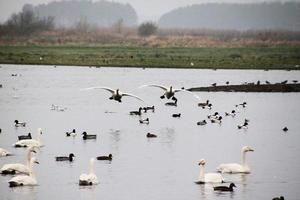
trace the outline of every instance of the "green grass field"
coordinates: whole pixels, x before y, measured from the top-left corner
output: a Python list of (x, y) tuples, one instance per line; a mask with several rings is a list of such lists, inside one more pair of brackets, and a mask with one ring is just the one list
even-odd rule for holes
[(171, 68), (205, 68), (228, 69), (300, 69), (300, 47), (259, 47), (227, 48), (172, 48), (126, 47), (91, 47), (69, 46), (0, 46), (0, 63), (5, 64), (31, 64), (54, 65), (98, 66), (129, 67), (148, 67)]

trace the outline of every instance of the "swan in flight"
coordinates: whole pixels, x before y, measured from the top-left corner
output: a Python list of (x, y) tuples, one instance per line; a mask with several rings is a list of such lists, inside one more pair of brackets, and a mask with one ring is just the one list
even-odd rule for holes
[(29, 174), (30, 170), (29, 171), (31, 156), (32, 158), (32, 152), (35, 153), (37, 152), (34, 149), (34, 147), (29, 147), (28, 150), (27, 156), (26, 165), (18, 163), (12, 164), (6, 164), (0, 169), (0, 173), (3, 174), (14, 174), (18, 173)]
[(217, 173), (204, 173), (205, 160), (203, 159), (201, 159), (198, 164), (200, 165), (200, 175), (198, 181), (194, 182), (197, 184), (214, 183), (223, 183), (224, 181), (224, 179), (221, 174)]
[(12, 154), (10, 152), (2, 148), (0, 148), (0, 157), (10, 156)]
[(92, 87), (83, 89), (81, 90), (85, 90), (98, 89), (103, 89), (108, 91), (113, 95), (108, 99), (118, 101), (118, 102), (122, 102), (121, 100), (123, 96), (127, 96), (135, 98), (141, 101), (145, 101), (139, 97), (132, 94), (126, 93), (121, 92), (119, 89), (116, 89), (116, 90), (106, 87)]
[(183, 89), (173, 89), (173, 87), (171, 86), (168, 88), (164, 86), (153, 84), (149, 85), (143, 85), (138, 88), (149, 87), (156, 87), (161, 89), (165, 91), (163, 95), (159, 97), (162, 99), (164, 99), (166, 97), (168, 99), (170, 99), (172, 96), (172, 100), (176, 101), (178, 99), (174, 96), (175, 94), (175, 93), (185, 90)]
[(92, 158), (90, 160), (90, 165), (89, 174), (81, 174), (79, 178), (79, 185), (83, 186), (94, 185), (99, 183), (98, 180), (98, 179), (94, 172), (94, 166), (95, 160), (96, 159)]
[(40, 128), (38, 128), (38, 136), (36, 140), (34, 139), (29, 139), (21, 140), (15, 143), (13, 146), (17, 148), (18, 147), (27, 147), (31, 146), (36, 147), (42, 147), (43, 145), (40, 138), (40, 135), (42, 135), (42, 129)]
[(250, 169), (246, 163), (246, 157), (245, 157), (247, 152), (251, 152), (255, 151), (250, 147), (248, 146), (244, 146), (241, 150), (241, 164), (235, 163), (221, 164), (217, 169), (219, 172), (224, 173), (250, 173)]
[(32, 168), (34, 163), (39, 164), (39, 162), (35, 159), (37, 158), (31, 158), (29, 168), (29, 175), (19, 175), (14, 177), (8, 181), (9, 185), (9, 187), (26, 186), (32, 186), (37, 185), (37, 181), (33, 172)]

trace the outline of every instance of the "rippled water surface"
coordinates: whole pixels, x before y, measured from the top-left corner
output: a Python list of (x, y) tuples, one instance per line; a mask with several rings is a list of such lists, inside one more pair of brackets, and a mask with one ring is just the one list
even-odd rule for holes
[[(233, 84), (256, 81), (280, 82), (286, 80), (300, 80), (300, 71), (216, 70), (146, 69), (69, 67), (0, 65), (0, 82), (3, 86), (0, 90), (0, 127), (3, 131), (0, 135), (0, 146), (15, 154), (10, 157), (0, 158), (0, 166), (6, 163), (25, 162), (26, 150), (13, 148), (12, 144), (17, 141), (17, 136), (31, 132), (36, 138), (36, 131), (40, 126), (43, 130), (42, 142), (46, 145), (36, 154), (40, 164), (33, 167), (39, 184), (35, 187), (8, 188), (9, 176), (0, 176), (0, 199), (24, 199), (112, 199), (141, 199), (145, 200), (162, 199), (178, 200), (185, 199), (193, 200), (206, 199), (269, 199), (282, 195), (287, 199), (299, 199), (300, 175), (299, 171), (300, 161), (300, 118), (300, 93), (196, 93), (204, 101), (209, 98), (213, 105), (213, 110), (202, 109), (197, 106), (198, 100), (188, 93), (177, 93), (178, 107), (168, 107), (163, 104), (167, 101), (159, 99), (163, 92), (157, 88), (137, 88), (144, 84), (153, 84), (172, 85), (177, 88), (184, 87), (206, 86), (214, 83), (223, 84), (228, 81)], [(247, 161), (251, 169), (251, 174), (243, 175), (223, 174), (226, 181), (235, 183), (237, 187), (233, 193), (218, 193), (213, 191), (212, 185), (194, 185), (199, 175), (198, 159), (206, 159), (205, 172), (213, 172), (220, 163), (240, 162), (240, 148), (245, 145), (251, 146), (256, 151), (247, 154)], [(150, 125), (139, 124), (138, 117), (130, 116), (128, 112), (146, 105), (135, 99), (124, 97), (122, 104), (108, 99), (109, 93), (103, 90), (80, 91), (80, 89), (93, 86), (106, 86), (132, 93), (144, 99), (150, 105), (155, 105), (156, 110), (143, 115), (142, 118), (150, 117)], [(91, 187), (78, 187), (78, 181), (80, 174), (88, 172), (89, 158), (113, 153), (113, 162), (96, 161), (94, 168), (101, 184)], [(245, 101), (249, 104), (246, 108), (238, 108), (237, 117), (225, 117), (221, 125), (209, 123), (205, 126), (197, 126), (196, 122), (217, 111), (223, 115), (225, 111), (236, 109), (234, 105)], [(54, 156), (65, 155), (74, 152), (76, 157), (73, 163), (55, 162)], [(84, 131), (98, 135), (97, 141), (83, 141), (80, 134)], [(249, 130), (238, 130), (237, 125), (242, 123), (245, 118), (250, 119)], [(16, 119), (27, 122), (26, 128), (15, 128), (12, 122)], [(50, 110), (53, 103), (68, 108), (63, 112)], [(65, 132), (75, 128), (79, 134), (74, 138), (65, 136)], [(148, 131), (157, 134), (159, 138), (149, 139), (145, 138)], [(171, 118), (172, 113), (182, 113), (182, 118)], [(281, 130), (286, 125), (290, 130), (285, 133)]]

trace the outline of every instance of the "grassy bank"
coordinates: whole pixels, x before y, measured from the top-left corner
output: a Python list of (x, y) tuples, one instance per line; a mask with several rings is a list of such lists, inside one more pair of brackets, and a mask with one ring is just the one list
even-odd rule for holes
[(182, 68), (207, 68), (230, 69), (300, 69), (300, 47), (263, 47), (221, 48), (206, 47), (208, 48), (170, 48), (116, 47), (91, 47), (69, 46), (0, 46), (0, 63), (11, 64), (28, 64), (63, 65), (94, 66), (146, 67)]

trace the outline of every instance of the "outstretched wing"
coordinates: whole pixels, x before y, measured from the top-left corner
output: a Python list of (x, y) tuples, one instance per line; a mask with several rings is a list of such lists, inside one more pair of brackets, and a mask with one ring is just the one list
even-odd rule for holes
[(143, 85), (138, 88), (147, 87), (155, 87), (163, 89), (165, 91), (169, 90), (165, 87), (160, 85), (150, 84), (152, 85)]
[(133, 97), (139, 100), (144, 102), (145, 101), (137, 96), (127, 93), (122, 93), (122, 96), (126, 96)]
[(108, 91), (112, 93), (113, 95), (114, 91), (114, 90), (110, 88), (106, 87), (91, 87), (87, 88), (81, 89), (82, 91), (85, 90), (99, 89), (103, 89)]

